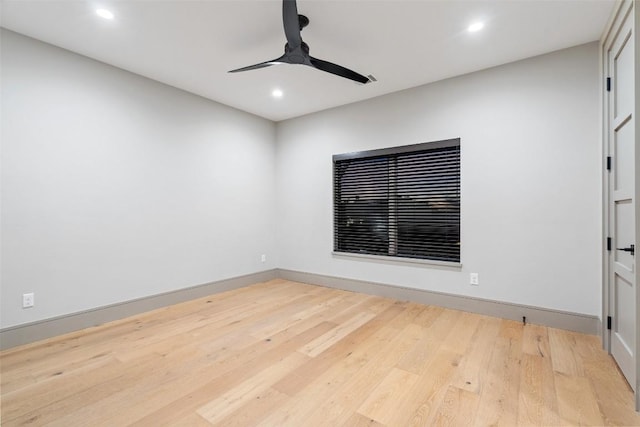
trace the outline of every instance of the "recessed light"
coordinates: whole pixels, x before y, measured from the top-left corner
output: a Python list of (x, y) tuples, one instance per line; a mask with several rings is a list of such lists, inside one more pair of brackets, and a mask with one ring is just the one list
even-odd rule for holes
[(275, 98), (282, 98), (283, 96), (283, 91), (279, 89), (274, 89), (271, 94)]
[(96, 12), (97, 15), (105, 19), (111, 20), (114, 18), (114, 14), (108, 10), (104, 9), (97, 9)]
[(484, 28), (484, 23), (482, 22), (477, 22), (472, 24), (466, 29), (470, 32), (475, 32), (479, 31)]

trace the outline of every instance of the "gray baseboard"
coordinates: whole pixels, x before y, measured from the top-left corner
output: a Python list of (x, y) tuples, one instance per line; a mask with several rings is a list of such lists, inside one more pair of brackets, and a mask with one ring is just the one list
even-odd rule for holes
[(601, 332), (602, 325), (598, 317), (589, 315), (463, 296), (391, 285), (282, 269), (275, 269), (213, 282), (205, 284), (75, 313), (6, 328), (0, 330), (0, 350), (14, 347), (99, 325), (156, 309), (210, 295), (278, 278), (361, 293), (411, 301), (519, 321), (525, 316), (528, 323), (536, 324), (595, 335)]
[(541, 325), (595, 335), (601, 333), (601, 320), (596, 316), (517, 304), (444, 293), (370, 282), (302, 272), (283, 269), (277, 269), (278, 277), (288, 280), (374, 295), (426, 304), (519, 321), (525, 316), (528, 323)]
[(79, 312), (6, 328), (0, 330), (0, 350), (7, 349), (98, 325), (175, 304), (230, 290), (277, 278), (277, 269), (266, 271), (203, 284), (178, 290)]

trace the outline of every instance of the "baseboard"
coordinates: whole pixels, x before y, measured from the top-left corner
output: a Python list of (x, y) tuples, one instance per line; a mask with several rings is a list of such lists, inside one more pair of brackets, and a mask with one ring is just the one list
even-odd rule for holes
[(276, 269), (256, 273), (208, 283), (165, 293), (159, 294), (79, 312), (6, 328), (0, 330), (0, 350), (3, 350), (87, 328), (175, 304), (203, 297), (209, 295), (243, 287), (256, 283), (263, 282), (277, 278), (277, 271)]
[(528, 323), (536, 324), (594, 335), (598, 334), (602, 326), (599, 318), (594, 316), (551, 309), (490, 300), (398, 286), (295, 271), (284, 269), (277, 269), (278, 277), (288, 280), (374, 295), (438, 306), (518, 321), (522, 321), (523, 315)]
[(213, 282), (205, 284), (75, 313), (11, 327), (0, 330), (0, 350), (3, 350), (110, 322), (156, 309), (202, 297), (278, 278), (350, 291), (433, 305), (502, 318), (521, 321), (523, 316), (531, 323), (595, 335), (601, 333), (602, 322), (595, 316), (537, 307), (496, 301), (372, 282), (349, 279), (283, 269), (274, 269), (266, 271)]

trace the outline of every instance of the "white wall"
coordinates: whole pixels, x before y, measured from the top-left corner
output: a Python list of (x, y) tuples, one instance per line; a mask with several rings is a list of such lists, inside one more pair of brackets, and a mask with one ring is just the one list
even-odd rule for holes
[[(600, 315), (601, 239), (601, 205), (598, 73), (598, 44), (592, 43), (417, 88), (279, 123), (277, 133), (278, 242), (281, 268), (511, 302), (593, 315)], [(461, 137), (462, 159), (461, 269), (446, 269), (434, 267), (349, 259), (332, 256), (332, 154), (416, 143)], [(469, 272), (479, 272), (480, 287), (469, 286)]]
[[(600, 253), (601, 213), (598, 72), (598, 44), (590, 44), (275, 124), (90, 59), (2, 30), (1, 241), (0, 324), (3, 328), (276, 267), (597, 315), (600, 311)], [(462, 140), (462, 269), (450, 269), (410, 264), (332, 257), (332, 154), (457, 137)], [(36, 292), (36, 308), (21, 310), (21, 294)], [(480, 273), (480, 287), (468, 285), (468, 272)]]
[[(273, 123), (52, 46), (3, 30), (2, 35), (2, 184), (1, 327), (7, 327), (276, 267), (275, 222), (275, 127)], [(21, 307), (21, 294), (35, 291), (36, 307), (24, 311)], [(260, 263), (260, 254), (267, 254), (267, 263)]]

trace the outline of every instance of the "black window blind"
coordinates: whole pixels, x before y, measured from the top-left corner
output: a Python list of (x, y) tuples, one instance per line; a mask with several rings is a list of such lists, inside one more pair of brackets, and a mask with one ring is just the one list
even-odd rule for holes
[(334, 156), (334, 251), (340, 252), (456, 262), (460, 262), (460, 139), (453, 139), (422, 144)]

